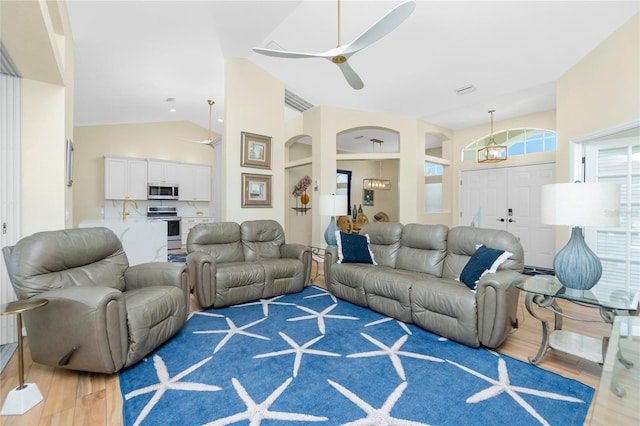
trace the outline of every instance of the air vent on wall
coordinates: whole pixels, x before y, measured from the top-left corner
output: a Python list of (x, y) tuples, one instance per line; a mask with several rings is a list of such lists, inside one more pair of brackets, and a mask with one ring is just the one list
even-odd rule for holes
[(300, 112), (303, 112), (314, 107), (315, 106), (311, 104), (297, 95), (285, 88), (285, 104), (290, 107)]

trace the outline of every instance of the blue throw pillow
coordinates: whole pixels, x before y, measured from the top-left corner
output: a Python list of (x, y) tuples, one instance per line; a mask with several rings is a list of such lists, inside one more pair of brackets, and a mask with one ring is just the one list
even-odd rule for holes
[(467, 285), (470, 289), (475, 290), (478, 282), (486, 273), (495, 273), (500, 265), (510, 257), (512, 256), (512, 253), (501, 250), (489, 248), (483, 245), (482, 245), (477, 248), (475, 253), (471, 257), (463, 269), (460, 276), (460, 280)]
[(373, 255), (369, 247), (369, 235), (349, 234), (339, 231), (336, 232), (336, 236), (338, 251), (338, 259), (337, 263), (363, 263), (376, 264), (374, 260)]

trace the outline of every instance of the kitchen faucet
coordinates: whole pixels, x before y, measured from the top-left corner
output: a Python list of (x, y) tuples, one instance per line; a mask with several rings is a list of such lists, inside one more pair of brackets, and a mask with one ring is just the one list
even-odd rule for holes
[(123, 201), (122, 214), (122, 218), (123, 222), (126, 221), (126, 216), (130, 215), (129, 211), (125, 211), (127, 202), (132, 202), (134, 206), (135, 209), (138, 209), (138, 205), (136, 201), (134, 200), (126, 199)]

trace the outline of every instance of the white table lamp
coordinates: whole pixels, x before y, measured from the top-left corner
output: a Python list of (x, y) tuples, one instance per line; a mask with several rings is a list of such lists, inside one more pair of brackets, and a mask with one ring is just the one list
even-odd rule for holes
[(571, 235), (567, 244), (555, 255), (553, 264), (556, 276), (565, 287), (574, 289), (587, 290), (593, 287), (599, 280), (602, 274), (602, 266), (599, 258), (586, 244), (582, 230), (584, 226), (614, 227), (619, 225), (619, 199), (620, 185), (611, 183), (565, 183), (545, 185), (541, 187), (541, 223), (546, 224), (572, 226)]
[(332, 195), (321, 195), (319, 199), (319, 212), (321, 216), (331, 216), (330, 222), (324, 233), (324, 237), (327, 245), (336, 245), (337, 243), (335, 235), (335, 232), (339, 230), (336, 223), (335, 216), (346, 215), (348, 211), (347, 200), (347, 196), (331, 194)]

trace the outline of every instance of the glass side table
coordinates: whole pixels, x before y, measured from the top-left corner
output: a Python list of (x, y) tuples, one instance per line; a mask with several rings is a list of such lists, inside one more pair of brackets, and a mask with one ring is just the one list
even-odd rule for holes
[(640, 424), (640, 317), (633, 317), (617, 316), (614, 321), (607, 351), (604, 362), (601, 378), (597, 391), (591, 425), (634, 424)]
[(45, 299), (28, 299), (11, 302), (0, 306), (0, 315), (6, 315), (15, 314), (17, 318), (18, 344), (19, 368), (19, 386), (8, 393), (1, 411), (0, 415), (20, 415), (25, 413), (44, 399), (35, 383), (24, 383), (24, 370), (23, 349), (22, 326), (22, 313), (27, 311), (45, 306), (49, 301)]
[[(606, 346), (606, 339), (598, 339), (562, 329), (562, 321), (564, 317), (578, 321), (593, 321), (569, 316), (563, 313), (560, 307), (557, 303), (557, 299), (562, 299), (578, 305), (599, 309), (603, 321), (612, 324), (617, 315), (634, 315), (638, 308), (640, 294), (627, 292), (623, 290), (610, 290), (605, 287), (599, 289), (597, 285), (590, 290), (576, 290), (563, 287), (555, 276), (538, 275), (526, 279), (516, 287), (526, 292), (525, 305), (528, 312), (535, 318), (541, 321), (542, 327), (542, 341), (537, 355), (533, 358), (529, 357), (530, 364), (538, 364), (550, 349), (559, 350), (601, 364), (603, 363)], [(554, 313), (554, 329), (550, 332), (548, 321), (537, 314), (534, 305)]]
[(315, 275), (312, 277), (310, 277), (310, 284), (313, 284), (318, 277), (325, 274), (319, 270), (320, 263), (324, 263), (324, 259), (325, 251), (326, 247), (322, 247), (310, 245), (312, 255), (311, 257), (312, 263), (314, 263), (316, 268), (315, 271)]

